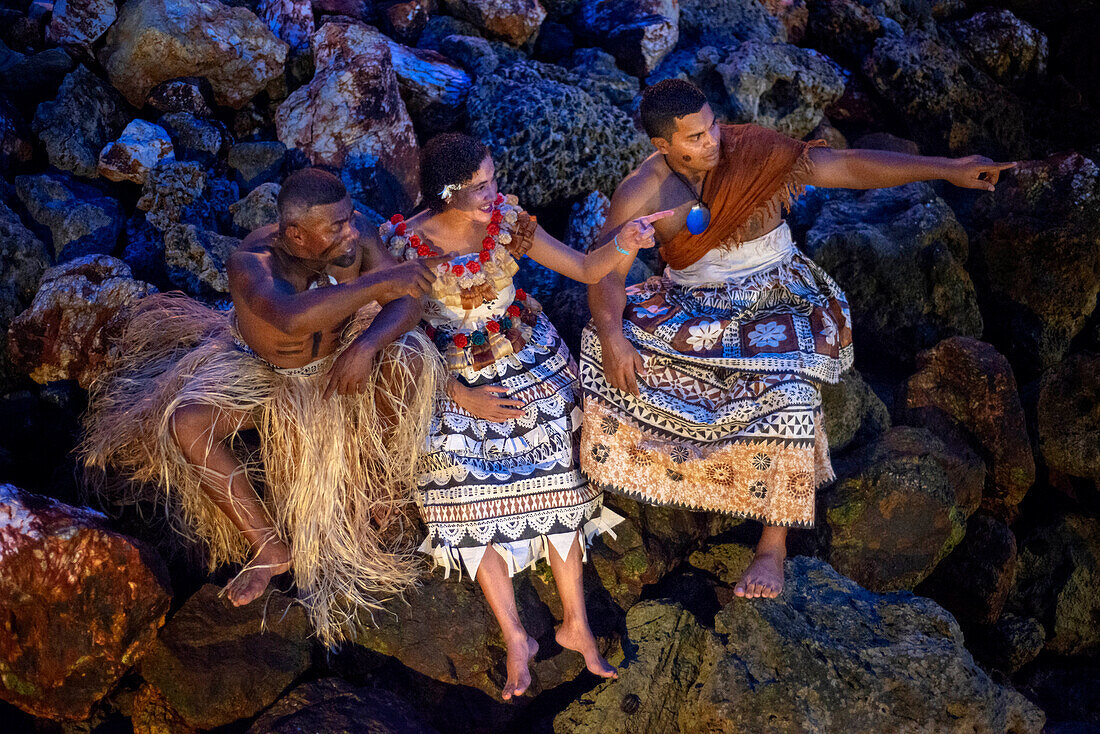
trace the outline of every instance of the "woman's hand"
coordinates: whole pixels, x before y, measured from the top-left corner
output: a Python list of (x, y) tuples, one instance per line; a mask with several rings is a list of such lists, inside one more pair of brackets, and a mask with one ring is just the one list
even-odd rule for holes
[(499, 386), (467, 387), (452, 379), (447, 388), (447, 393), (453, 402), (477, 418), (499, 423), (525, 415), (524, 402), (503, 397), (509, 390)]
[(655, 245), (654, 235), (655, 231), (652, 222), (665, 218), (674, 214), (673, 210), (664, 210), (632, 220), (622, 227), (616, 237), (616, 241), (619, 247), (635, 254), (639, 249), (651, 248)]

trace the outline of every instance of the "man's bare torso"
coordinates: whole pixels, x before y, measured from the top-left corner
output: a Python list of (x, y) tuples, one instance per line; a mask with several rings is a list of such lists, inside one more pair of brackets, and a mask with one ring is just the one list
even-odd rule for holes
[[(302, 367), (335, 352), (340, 345), (342, 335), (351, 317), (335, 322), (328, 328), (303, 337), (286, 334), (273, 326), (265, 316), (250, 309), (245, 299), (235, 296), (231, 288), (239, 333), (247, 345), (259, 356), (277, 367), (286, 368)], [(302, 273), (286, 268), (285, 261), (273, 249), (279, 235), (277, 225), (269, 225), (250, 234), (241, 245), (241, 250), (252, 255), (259, 270), (268, 274), (289, 294), (305, 292), (315, 281), (320, 288), (331, 284), (325, 275), (332, 275), (338, 284), (350, 282), (374, 266), (372, 253), (367, 240), (362, 235), (350, 263), (342, 267), (331, 263), (323, 273), (313, 277), (306, 277)], [(370, 225), (357, 216), (356, 225), (360, 232), (370, 231)]]
[[(683, 180), (671, 172), (660, 153), (654, 153), (623, 181), (623, 185), (629, 185), (636, 194), (630, 198), (637, 203), (638, 216), (657, 211), (672, 209), (673, 215), (653, 223), (658, 241), (665, 245), (686, 227), (687, 214), (697, 201)], [(781, 218), (777, 212), (763, 219), (758, 226), (745, 233), (745, 240), (752, 239), (770, 231), (780, 224)], [(706, 205), (713, 211), (717, 209), (717, 203), (709, 200)]]

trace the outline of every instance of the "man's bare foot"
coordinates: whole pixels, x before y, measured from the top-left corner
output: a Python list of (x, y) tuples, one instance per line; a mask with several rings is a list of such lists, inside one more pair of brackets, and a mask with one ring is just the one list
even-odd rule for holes
[(579, 625), (567, 627), (563, 624), (556, 633), (555, 638), (561, 647), (579, 652), (583, 655), (588, 670), (594, 674), (604, 678), (618, 678), (616, 669), (605, 660), (599, 652), (595, 638), (588, 627)]
[(736, 596), (748, 598), (762, 597), (767, 598), (775, 598), (782, 592), (784, 584), (783, 556), (775, 553), (765, 552), (758, 552), (738, 583), (734, 590)]
[(288, 547), (282, 541), (274, 540), (266, 543), (257, 554), (234, 579), (229, 582), (223, 592), (234, 606), (242, 606), (250, 603), (262, 595), (272, 578), (290, 569), (290, 556)]
[(537, 653), (539, 648), (537, 641), (528, 636), (513, 643), (506, 642), (507, 650), (506, 668), (507, 672), (507, 680), (502, 693), (503, 700), (509, 700), (513, 697), (523, 695), (531, 683), (531, 677), (529, 665)]

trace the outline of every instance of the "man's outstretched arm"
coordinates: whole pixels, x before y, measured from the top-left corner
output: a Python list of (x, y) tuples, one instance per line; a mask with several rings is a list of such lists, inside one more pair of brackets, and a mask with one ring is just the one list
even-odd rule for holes
[(803, 184), (826, 188), (868, 189), (890, 187), (918, 181), (942, 179), (960, 187), (992, 191), (1002, 171), (1014, 167), (1016, 163), (999, 163), (983, 156), (975, 155), (959, 158), (934, 157), (864, 149), (836, 150), (822, 147), (810, 150), (811, 170), (800, 179)]

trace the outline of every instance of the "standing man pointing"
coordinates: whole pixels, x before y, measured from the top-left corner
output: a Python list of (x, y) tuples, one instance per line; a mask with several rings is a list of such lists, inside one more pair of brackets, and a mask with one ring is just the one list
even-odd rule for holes
[(593, 318), (582, 338), (581, 378), (585, 396), (582, 468), (596, 486), (646, 502), (721, 512), (759, 520), (764, 527), (754, 560), (734, 590), (741, 597), (776, 597), (782, 590), (787, 528), (813, 526), (815, 489), (833, 478), (820, 407), (820, 384), (836, 382), (853, 361), (851, 326), (846, 296), (828, 275), (796, 248), (780, 213), (805, 186), (869, 189), (942, 178), (960, 187), (992, 190), (1001, 171), (1015, 164), (995, 163), (980, 156), (950, 159), (865, 150), (830, 150), (821, 141), (801, 142), (756, 125), (719, 125), (703, 93), (687, 81), (672, 79), (646, 89), (641, 104), (641, 118), (656, 150), (616, 190), (599, 242), (611, 240), (628, 221), (653, 210), (673, 209), (674, 215), (652, 223), (667, 269), (664, 275), (626, 290), (627, 261), (588, 291)]

